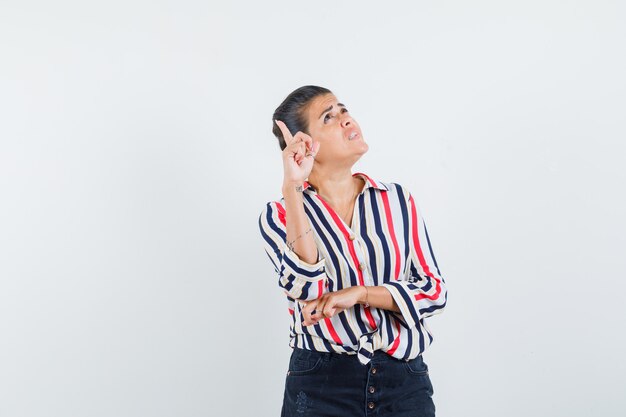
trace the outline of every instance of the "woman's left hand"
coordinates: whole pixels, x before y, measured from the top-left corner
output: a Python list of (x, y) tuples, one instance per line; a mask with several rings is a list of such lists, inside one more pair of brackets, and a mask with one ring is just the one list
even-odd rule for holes
[(323, 318), (327, 317), (331, 317), (347, 308), (351, 307), (358, 303), (365, 293), (365, 288), (361, 286), (355, 286), (336, 291), (323, 294), (320, 298), (307, 302), (302, 309), (304, 320), (302, 324), (306, 326), (316, 323)]

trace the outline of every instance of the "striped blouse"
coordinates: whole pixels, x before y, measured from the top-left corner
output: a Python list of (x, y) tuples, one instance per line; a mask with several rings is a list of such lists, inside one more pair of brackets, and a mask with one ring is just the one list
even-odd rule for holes
[[(347, 225), (317, 192), (312, 185), (305, 182), (303, 186), (304, 208), (312, 229), (319, 254), (316, 264), (305, 263), (286, 244), (286, 224), (284, 200), (268, 202), (259, 218), (259, 225), (266, 252), (278, 277), (278, 284), (286, 294), (289, 313), (292, 319), (290, 325), (290, 346), (316, 351), (357, 354), (361, 364), (367, 364), (375, 350), (381, 350), (398, 359), (409, 360), (419, 356), (431, 343), (433, 338), (425, 322), (425, 318), (442, 312), (446, 304), (447, 290), (434, 255), (424, 220), (411, 194), (400, 184), (375, 181), (363, 173), (354, 173), (365, 180), (366, 185), (356, 200), (351, 227)], [(400, 313), (357, 304), (311, 326), (302, 326), (303, 317), (299, 300), (313, 300), (326, 293), (357, 285), (382, 286), (387, 288), (400, 309)]]

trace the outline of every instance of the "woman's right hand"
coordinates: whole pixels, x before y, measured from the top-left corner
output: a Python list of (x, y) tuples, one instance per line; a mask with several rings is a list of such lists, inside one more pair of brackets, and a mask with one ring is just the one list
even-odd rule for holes
[(275, 122), (280, 129), (285, 140), (286, 147), (283, 151), (284, 179), (284, 183), (302, 184), (308, 177), (312, 169), (314, 163), (314, 159), (319, 150), (320, 144), (317, 140), (315, 143), (311, 137), (299, 130), (293, 137), (284, 122), (277, 120)]

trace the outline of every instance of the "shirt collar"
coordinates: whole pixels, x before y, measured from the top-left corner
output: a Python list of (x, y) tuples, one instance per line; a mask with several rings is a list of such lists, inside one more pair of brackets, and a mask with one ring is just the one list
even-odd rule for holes
[[(371, 178), (365, 174), (360, 172), (355, 173), (351, 176), (359, 176), (365, 180), (365, 185), (363, 190), (372, 187), (384, 191), (389, 191), (388, 187), (380, 181), (376, 181)], [(311, 189), (309, 191), (316, 191), (314, 187), (306, 181), (304, 181), (303, 186), (303, 190)]]

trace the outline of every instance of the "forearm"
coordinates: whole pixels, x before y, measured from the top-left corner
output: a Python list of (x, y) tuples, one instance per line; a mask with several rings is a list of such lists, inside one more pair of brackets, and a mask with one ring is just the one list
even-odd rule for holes
[(302, 184), (285, 183), (283, 186), (283, 195), (285, 203), (286, 219), (286, 239), (288, 243), (293, 243), (292, 249), (298, 256), (303, 261), (310, 264), (316, 263), (318, 259), (318, 250), (314, 239), (312, 230), (309, 232), (310, 226), (304, 208), (303, 195), (302, 191), (298, 191), (296, 187)]
[(400, 309), (391, 295), (388, 289), (382, 286), (360, 286), (361, 293), (358, 299), (358, 303), (361, 304), (369, 303), (370, 307), (378, 308), (391, 311), (400, 312)]

